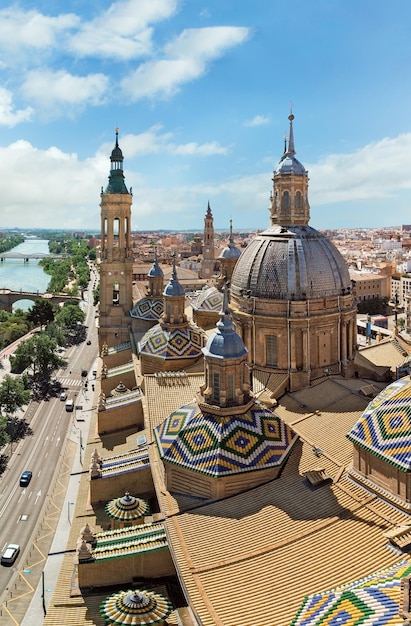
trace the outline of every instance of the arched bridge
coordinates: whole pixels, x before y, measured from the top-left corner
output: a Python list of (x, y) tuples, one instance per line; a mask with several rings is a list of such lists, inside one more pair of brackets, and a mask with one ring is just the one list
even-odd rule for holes
[(2, 288), (4, 289), (0, 289), (0, 308), (9, 312), (12, 312), (13, 304), (21, 300), (33, 300), (33, 304), (36, 299), (42, 298), (46, 299), (54, 304), (58, 304), (66, 301), (72, 299), (80, 300), (80, 298), (75, 296), (64, 294), (58, 294), (42, 293), (38, 292), (34, 293), (21, 290), (19, 291), (15, 291)]

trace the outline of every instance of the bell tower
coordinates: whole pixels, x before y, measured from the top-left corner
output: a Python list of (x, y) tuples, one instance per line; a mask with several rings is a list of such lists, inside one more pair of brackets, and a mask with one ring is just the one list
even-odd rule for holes
[(211, 210), (209, 202), (204, 220), (203, 251), (202, 249), (203, 257), (201, 263), (200, 274), (200, 278), (204, 278), (206, 279), (211, 278), (214, 272), (215, 260), (214, 228), (212, 211)]
[(123, 169), (123, 155), (118, 143), (118, 129), (116, 129), (116, 142), (111, 154), (111, 166), (108, 184), (105, 191), (101, 190), (101, 248), (100, 271), (100, 321), (99, 336), (100, 346), (106, 343), (109, 347), (129, 340), (129, 313), (132, 307), (132, 275), (133, 259), (131, 251), (131, 215), (132, 193), (128, 191), (125, 183)]

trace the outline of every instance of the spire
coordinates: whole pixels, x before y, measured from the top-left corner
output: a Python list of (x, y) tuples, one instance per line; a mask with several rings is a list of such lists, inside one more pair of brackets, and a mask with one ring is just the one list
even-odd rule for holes
[(207, 212), (206, 213), (206, 217), (210, 218), (211, 216), (212, 218), (212, 214), (210, 204), (208, 200)]
[(166, 296), (184, 296), (185, 294), (184, 287), (179, 283), (177, 275), (176, 264), (176, 255), (174, 251), (173, 256), (173, 268), (171, 276), (168, 284), (164, 290), (163, 295)]
[(232, 219), (230, 219), (229, 239), (229, 246), (233, 246), (234, 244), (232, 228)]
[(291, 112), (288, 118), (290, 122), (289, 139), (288, 147), (288, 151), (287, 151), (289, 155), (294, 156), (295, 154), (294, 140), (293, 131), (293, 122), (294, 116), (292, 113), (292, 106), (291, 108)]

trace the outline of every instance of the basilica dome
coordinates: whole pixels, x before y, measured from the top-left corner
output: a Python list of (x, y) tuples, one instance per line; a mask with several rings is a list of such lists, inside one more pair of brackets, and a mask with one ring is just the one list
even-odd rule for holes
[(231, 283), (232, 293), (239, 296), (281, 300), (302, 300), (343, 295), (350, 292), (351, 283), (347, 265), (341, 254), (329, 240), (315, 229), (307, 225), (300, 226), (292, 225), (274, 225), (257, 236), (247, 247), (238, 261), (234, 270)]
[(327, 237), (309, 225), (310, 211), (308, 196), (308, 172), (296, 158), (293, 130), (293, 114), (289, 114), (290, 129), (282, 157), (273, 174), (273, 189), (270, 199), (270, 226), (252, 240), (236, 262), (230, 282), (230, 308), (236, 330), (243, 340), (248, 350), (248, 358), (254, 368), (275, 372), (283, 377), (278, 393), (288, 389), (294, 390), (308, 386), (323, 375), (340, 374), (352, 377), (356, 336), (356, 308), (347, 264), (338, 250)]

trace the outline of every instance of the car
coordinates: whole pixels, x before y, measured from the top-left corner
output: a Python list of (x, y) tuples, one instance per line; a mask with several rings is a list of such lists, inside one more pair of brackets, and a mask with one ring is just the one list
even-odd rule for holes
[(11, 565), (15, 562), (16, 559), (20, 552), (20, 546), (17, 544), (8, 544), (1, 557), (1, 564), (6, 566)]
[(89, 345), (91, 345), (91, 340), (87, 340), (86, 344)]
[(88, 376), (88, 371), (84, 369), (81, 372), (81, 376), (84, 378)]
[(67, 393), (65, 392), (61, 392), (60, 395), (60, 399), (61, 401), (65, 401), (67, 398)]
[(20, 478), (20, 483), (19, 483), (21, 487), (25, 487), (28, 486), (32, 478), (32, 472), (27, 470), (23, 472)]

